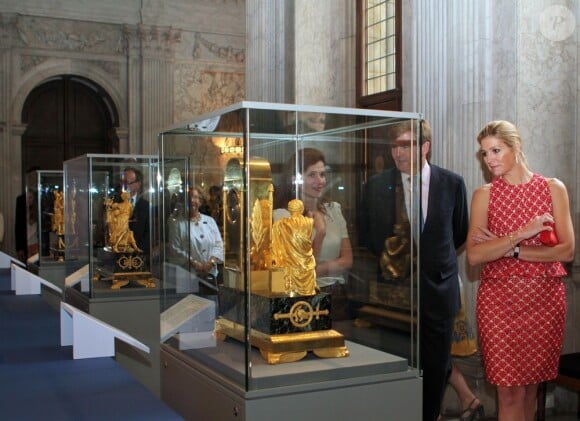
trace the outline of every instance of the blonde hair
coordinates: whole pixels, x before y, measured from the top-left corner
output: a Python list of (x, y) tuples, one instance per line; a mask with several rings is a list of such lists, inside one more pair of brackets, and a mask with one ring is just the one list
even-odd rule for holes
[(488, 123), (481, 129), (477, 137), (477, 141), (481, 146), (481, 141), (485, 138), (491, 136), (500, 139), (519, 156), (522, 164), (528, 167), (527, 160), (522, 149), (522, 142), (521, 137), (517, 128), (513, 123), (503, 120), (496, 120)]

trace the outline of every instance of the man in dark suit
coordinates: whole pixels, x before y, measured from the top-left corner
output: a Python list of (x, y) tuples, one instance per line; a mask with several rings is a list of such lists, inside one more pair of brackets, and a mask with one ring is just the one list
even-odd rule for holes
[(149, 213), (150, 215), (149, 202), (142, 194), (143, 174), (139, 169), (133, 167), (129, 167), (124, 170), (124, 181), (125, 189), (130, 192), (130, 201), (133, 206), (133, 212), (130, 221), (129, 227), (133, 232), (136, 244), (147, 254), (149, 252), (150, 244)]
[[(414, 224), (415, 228), (420, 227), (419, 264), (419, 275), (420, 365), (423, 375), (423, 421), (430, 421), (438, 418), (447, 380), (451, 370), (451, 348), (454, 320), (460, 306), (460, 296), (456, 250), (465, 243), (468, 230), (468, 209), (465, 184), (462, 177), (428, 162), (432, 140), (430, 125), (425, 121), (421, 121), (421, 133), (410, 121), (394, 127), (391, 138), (391, 151), (396, 167), (388, 169), (370, 178), (366, 187), (363, 219), (365, 223), (364, 231), (369, 248), (377, 257), (382, 255), (386, 238), (393, 237), (395, 224), (399, 224), (403, 213), (408, 225), (412, 196), (406, 185), (409, 175), (421, 173), (421, 199), (417, 204), (421, 211)], [(416, 147), (420, 148), (420, 161), (417, 160)]]

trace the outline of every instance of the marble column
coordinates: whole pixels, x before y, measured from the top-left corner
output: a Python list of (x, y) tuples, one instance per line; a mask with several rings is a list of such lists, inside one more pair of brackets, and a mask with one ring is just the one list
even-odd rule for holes
[(347, 0), (322, 0), (315, 2), (304, 0), (281, 1), (273, 0), (247, 0), (248, 37), (246, 79), (246, 99), (251, 100), (316, 105), (351, 107), (355, 104), (354, 74), (355, 70), (355, 12), (354, 3)]
[(250, 101), (257, 101), (283, 103), (294, 103), (294, 82), (295, 61), (294, 24), (294, 2), (283, 0), (246, 0), (247, 33), (246, 68), (246, 99)]
[(134, 154), (157, 154), (157, 134), (173, 121), (173, 84), (174, 68), (173, 63), (174, 45), (180, 41), (180, 31), (176, 31), (169, 27), (162, 27), (139, 25), (132, 28), (126, 27), (125, 31), (128, 50), (128, 82), (130, 86), (128, 103), (129, 107), (129, 120), (130, 144), (121, 147)]

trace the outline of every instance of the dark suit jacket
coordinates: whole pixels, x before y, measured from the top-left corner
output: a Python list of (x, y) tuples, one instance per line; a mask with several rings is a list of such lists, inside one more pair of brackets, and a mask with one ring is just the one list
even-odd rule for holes
[[(436, 420), (439, 414), (447, 380), (451, 367), (450, 351), (453, 331), (453, 322), (460, 305), (460, 297), (456, 251), (465, 242), (468, 229), (468, 211), (465, 185), (462, 177), (442, 168), (431, 165), (427, 215), (420, 238), (419, 255), (420, 263), (419, 272), (420, 294), (419, 298), (420, 342), (420, 366), (423, 371), (423, 420)], [(401, 173), (396, 169), (389, 169), (370, 179), (366, 187), (363, 217), (367, 243), (370, 249), (378, 256), (382, 252), (384, 240), (393, 234), (393, 226), (397, 212), (396, 205), (397, 190), (402, 193)]]
[(139, 196), (134, 207), (129, 227), (133, 232), (137, 244), (144, 252), (148, 252), (150, 247), (150, 209), (149, 202), (141, 196)]
[[(437, 320), (455, 317), (460, 305), (460, 298), (456, 250), (464, 244), (468, 229), (468, 211), (466, 187), (462, 177), (443, 168), (430, 164), (431, 168), (427, 216), (420, 239), (420, 303), (421, 315)], [(366, 188), (363, 213), (363, 231), (366, 238), (366, 244), (375, 255), (380, 256), (386, 238), (393, 235), (396, 211), (395, 206), (395, 193), (398, 188), (402, 188), (401, 173), (394, 167), (370, 178)]]

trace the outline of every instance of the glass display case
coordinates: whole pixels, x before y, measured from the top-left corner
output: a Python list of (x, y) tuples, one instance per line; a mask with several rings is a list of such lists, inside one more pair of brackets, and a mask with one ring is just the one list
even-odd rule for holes
[[(366, 411), (374, 405), (384, 411), (385, 397), (395, 378), (412, 385), (414, 404), (421, 391), (417, 366), (418, 342), (417, 304), (419, 295), (416, 268), (419, 237), (418, 225), (401, 210), (406, 201), (399, 187), (383, 186), (398, 191), (393, 195), (399, 206), (370, 199), (369, 181), (394, 167), (391, 144), (393, 130), (403, 125), (419, 136), (420, 114), (354, 109), (251, 102), (242, 102), (161, 132), (159, 136), (160, 162), (160, 247), (163, 265), (161, 287), (162, 397), (186, 417), (201, 416), (211, 394), (208, 387), (202, 397), (192, 396), (191, 387), (207, 375), (240, 398), (233, 398), (232, 405), (244, 405), (249, 396), (266, 396), (275, 389), (280, 396), (285, 388), (297, 394), (300, 388), (316, 397), (316, 387), (338, 387), (346, 381), (363, 384), (371, 377), (386, 388), (374, 404), (365, 395)], [(351, 403), (360, 389), (348, 389), (345, 400)], [(222, 399), (225, 390), (218, 390), (213, 397)], [(387, 229), (379, 220), (393, 221)]]
[(158, 191), (158, 157), (145, 155), (120, 155), (86, 154), (64, 162), (65, 263), (68, 275), (65, 281), (64, 301), (130, 336), (148, 347), (149, 351), (145, 352), (122, 341), (115, 342), (115, 359), (155, 394), (159, 395), (160, 380), (159, 375), (159, 296)]
[(39, 257), (38, 262), (39, 266), (50, 263), (64, 261), (64, 204), (63, 197), (64, 193), (63, 184), (63, 172), (55, 170), (41, 170), (36, 172), (36, 186), (35, 186), (37, 209)]
[(52, 284), (53, 288), (42, 288), (42, 295), (52, 304), (59, 305), (66, 275), (66, 268), (64, 262), (64, 252), (65, 246), (64, 241), (63, 172), (55, 170), (38, 170), (31, 174), (27, 179), (26, 193), (30, 204), (27, 209), (29, 257), (28, 258), (28, 267), (31, 271)]
[(158, 170), (157, 157), (149, 156), (87, 154), (64, 162), (64, 172), (65, 248), (65, 258), (70, 273), (79, 268), (88, 266), (88, 281), (73, 285), (90, 298), (136, 294), (158, 294), (158, 283), (157, 234), (157, 178)]

